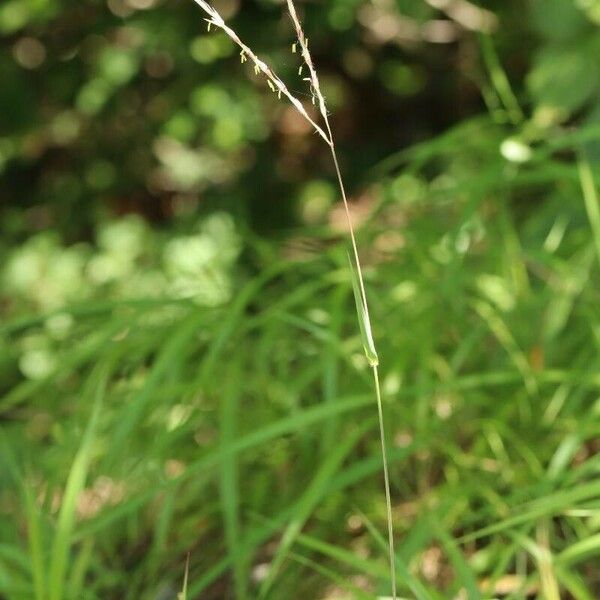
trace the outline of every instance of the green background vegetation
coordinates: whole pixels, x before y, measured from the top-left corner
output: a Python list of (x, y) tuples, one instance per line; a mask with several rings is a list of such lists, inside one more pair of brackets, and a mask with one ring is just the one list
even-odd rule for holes
[[(190, 0), (2, 0), (0, 12), (0, 598), (13, 599), (175, 599), (189, 558), (188, 597), (206, 600), (376, 598), (390, 593), (384, 541), (385, 509), (375, 402), (358, 330), (346, 255), (347, 236), (328, 149), (303, 121), (254, 74), (222, 32), (207, 32), (201, 10)], [(413, 598), (529, 598), (594, 600), (600, 597), (600, 205), (600, 4), (599, 0), (421, 1), (332, 0), (298, 3), (329, 107), (355, 216), (381, 367), (401, 596)], [(292, 46), (293, 29), (280, 1), (215, 0), (214, 5), (240, 35), (311, 106)]]

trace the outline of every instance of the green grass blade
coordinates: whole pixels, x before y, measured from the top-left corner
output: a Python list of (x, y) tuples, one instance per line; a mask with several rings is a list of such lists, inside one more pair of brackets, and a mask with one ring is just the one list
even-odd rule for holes
[[(400, 556), (396, 555), (394, 557), (395, 568), (399, 575), (399, 581), (411, 590), (417, 600), (432, 600), (432, 596), (422, 583), (414, 576)], [(366, 527), (373, 538), (382, 550), (388, 550), (388, 544), (377, 528), (372, 522), (364, 513), (360, 513), (362, 519)]]
[(70, 577), (68, 587), (69, 591), (68, 598), (83, 598), (86, 590), (86, 576), (90, 568), (94, 555), (95, 540), (92, 538), (88, 538), (81, 543), (81, 546), (73, 562), (73, 566), (70, 573)]
[(499, 98), (504, 106), (510, 119), (514, 124), (518, 124), (524, 120), (524, 114), (513, 91), (506, 73), (502, 66), (491, 37), (487, 34), (481, 34), (480, 39), (483, 58), (490, 76), (493, 85), (497, 93)]
[(472, 569), (465, 558), (460, 548), (451, 535), (443, 528), (442, 524), (430, 518), (429, 523), (433, 530), (435, 536), (439, 539), (456, 571), (459, 579), (466, 591), (466, 594), (469, 600), (480, 600), (482, 597), (478, 587), (476, 577)]
[[(191, 463), (181, 476), (163, 483), (160, 489), (176, 487), (201, 473), (205, 473), (209, 470), (219, 466), (227, 456), (237, 454), (264, 444), (283, 435), (300, 431), (317, 423), (322, 422), (334, 415), (341, 415), (361, 409), (369, 405), (373, 401), (370, 397), (362, 395), (348, 398), (340, 398), (337, 402), (327, 405), (319, 405), (303, 411), (297, 414), (268, 424), (236, 440), (232, 445), (225, 449), (219, 448), (208, 453), (203, 457)], [(116, 521), (138, 510), (155, 496), (157, 489), (150, 489), (119, 505), (105, 511), (96, 517), (81, 525), (78, 532), (81, 537), (93, 534), (104, 529)]]
[(473, 300), (472, 305), (476, 311), (489, 327), (491, 331), (505, 350), (521, 374), (523, 378), (528, 393), (532, 395), (536, 393), (538, 388), (536, 379), (525, 354), (518, 344), (513, 335), (502, 318), (498, 313), (489, 303), (478, 300)]
[(600, 205), (596, 186), (594, 180), (593, 174), (589, 163), (585, 158), (581, 157), (578, 161), (578, 170), (582, 192), (586, 210), (592, 231), (593, 235), (593, 239), (599, 263), (600, 263)]
[(373, 338), (368, 310), (365, 304), (361, 289), (358, 272), (348, 252), (349, 269), (350, 271), (355, 302), (360, 331), (365, 354), (370, 365), (373, 367), (378, 365), (379, 361)]
[(227, 449), (235, 442), (237, 427), (237, 417), (240, 411), (239, 401), (240, 369), (239, 365), (234, 364), (228, 377), (230, 384), (226, 390), (220, 406), (220, 441), (222, 450), (225, 455), (220, 467), (220, 499), (224, 525), (225, 539), (229, 554), (232, 556), (233, 562), (235, 591), (237, 600), (244, 600), (247, 596), (246, 585), (247, 581), (245, 559), (240, 547), (239, 542), (241, 536), (239, 508), (238, 460), (239, 454), (228, 454)]
[(164, 378), (169, 375), (184, 358), (187, 350), (197, 336), (199, 327), (205, 318), (205, 311), (197, 310), (189, 315), (176, 326), (169, 339), (162, 349), (143, 387), (123, 412), (113, 436), (110, 451), (106, 461), (110, 463), (116, 460), (122, 453), (128, 436), (142, 417), (144, 410), (153, 397), (157, 388)]
[(39, 509), (36, 504), (33, 492), (27, 482), (23, 482), (24, 492), (25, 506), (27, 518), (27, 528), (32, 569), (35, 600), (45, 600), (46, 596), (46, 568), (43, 549), (44, 545), (42, 534)]
[(296, 540), (310, 515), (327, 492), (329, 482), (358, 442), (373, 425), (373, 420), (369, 419), (344, 439), (331, 453), (321, 465), (315, 476), (297, 503), (295, 509), (295, 514), (283, 533), (280, 543), (270, 565), (269, 574), (262, 584), (258, 596), (259, 600), (265, 598), (271, 589), (290, 548)]
[(293, 552), (289, 553), (290, 558), (316, 572), (335, 583), (338, 587), (346, 590), (351, 593), (353, 599), (362, 600), (377, 600), (375, 596), (366, 592), (355, 585), (349, 580), (336, 572), (309, 558)]
[(94, 394), (92, 414), (85, 430), (81, 444), (73, 462), (66, 484), (59, 514), (49, 567), (48, 588), (48, 600), (64, 600), (65, 582), (68, 569), (70, 546), (71, 548), (77, 501), (80, 493), (84, 487), (90, 462), (97, 425), (101, 410), (106, 387), (108, 374), (105, 365), (101, 365), (96, 372), (91, 375), (90, 379)]
[(528, 522), (534, 522), (539, 518), (552, 516), (562, 511), (574, 508), (580, 502), (600, 498), (600, 481), (593, 481), (573, 486), (568, 489), (545, 495), (530, 503), (514, 510), (514, 515), (461, 537), (458, 541), (463, 542), (470, 541), (494, 534)]
[(580, 563), (580, 562), (592, 557), (599, 556), (600, 554), (600, 533), (598, 533), (586, 538), (579, 540), (564, 550), (556, 557), (556, 561), (562, 565), (569, 566)]

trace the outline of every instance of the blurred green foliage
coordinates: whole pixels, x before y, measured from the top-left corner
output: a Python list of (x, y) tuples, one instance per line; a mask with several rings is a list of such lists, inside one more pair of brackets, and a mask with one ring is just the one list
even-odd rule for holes
[[(0, 173), (4, 197), (2, 228), (7, 240), (53, 226), (73, 241), (87, 239), (101, 213), (136, 212), (161, 223), (210, 203), (216, 187), (226, 186), (231, 205), (241, 203), (262, 226), (290, 224), (299, 181), (306, 179), (309, 166), (321, 169), (327, 153), (287, 108), (265, 93), (264, 83), (240, 69), (237, 50), (223, 33), (205, 32), (201, 12), (190, 2), (116, 0), (79, 4), (54, 0), (8, 0), (0, 8), (0, 30), (5, 51), (0, 59)], [(472, 47), (478, 40), (467, 29), (495, 30), (510, 75), (528, 84), (520, 99), (531, 101), (537, 135), (576, 116), (597, 123), (600, 85), (597, 2), (558, 0), (533, 0), (526, 4), (527, 19), (522, 19), (519, 3), (497, 3), (498, 16), (482, 11), (452, 20), (452, 10), (441, 14), (425, 1), (378, 3), (336, 0), (323, 7), (317, 3), (306, 6), (306, 27), (322, 73), (331, 109), (337, 115), (340, 143), (356, 185), (368, 167), (405, 144), (426, 138), (468, 114), (475, 114), (482, 109), (478, 86), (485, 86), (484, 67)], [(246, 2), (219, 0), (216, 5), (250, 45), (277, 67), (293, 89), (302, 89), (286, 40), (291, 40), (291, 28), (276, 1)], [(278, 209), (272, 207), (271, 195), (279, 197)]]
[[(274, 555), (285, 555), (269, 598), (377, 598), (389, 592), (384, 556), (377, 535), (385, 520), (380, 459), (368, 373), (356, 324), (344, 242), (347, 233), (327, 149), (299, 117), (256, 76), (223, 33), (208, 30), (193, 0), (4, 0), (0, 9), (0, 596), (9, 599), (176, 599), (190, 553), (188, 598), (256, 598)], [(594, 600), (599, 594), (598, 375), (600, 220), (595, 182), (600, 181), (600, 3), (596, 0), (526, 0), (478, 2), (430, 0), (335, 0), (298, 3), (327, 97), (360, 238), (382, 372), (402, 595), (419, 598), (490, 597)], [(311, 106), (291, 44), (294, 32), (279, 0), (213, 0), (230, 25)], [(280, 534), (300, 519), (305, 525), (290, 544)]]

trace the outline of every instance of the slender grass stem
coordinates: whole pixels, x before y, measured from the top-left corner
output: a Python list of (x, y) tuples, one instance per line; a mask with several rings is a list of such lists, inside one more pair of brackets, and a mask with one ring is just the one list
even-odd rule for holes
[[(371, 333), (370, 322), (367, 299), (354, 229), (341, 173), (329, 120), (325, 117), (326, 126), (331, 142), (330, 148), (349, 227), (350, 236), (360, 293), (362, 306), (364, 310), (362, 316), (359, 308), (357, 307), (359, 321), (364, 316), (367, 322), (360, 328), (366, 330), (368, 336), (364, 341), (366, 353), (372, 368), (377, 404), (385, 490), (388, 534), (388, 546), (393, 600), (397, 599), (395, 565), (395, 556), (393, 534), (393, 522), (391, 502), (391, 489), (389, 480), (383, 411), (378, 366), (378, 357)], [(373, 356), (369, 352), (369, 344), (372, 348)]]
[(387, 514), (389, 557), (393, 600), (397, 599), (396, 588), (395, 561), (391, 497), (385, 439), (383, 411), (378, 370), (379, 361), (372, 335), (365, 284), (351, 215), (343, 178), (338, 159), (333, 133), (327, 113), (325, 98), (321, 90), (318, 75), (308, 48), (308, 42), (297, 14), (293, 0), (287, 0), (288, 11), (294, 26), (302, 58), (308, 69), (313, 102), (317, 103), (325, 128), (321, 127), (306, 110), (300, 101), (288, 89), (274, 71), (253, 52), (225, 22), (216, 10), (206, 0), (194, 0), (209, 16), (208, 23), (221, 29), (241, 50), (240, 55), (243, 63), (247, 58), (253, 62), (256, 74), (262, 73), (266, 78), (270, 88), (280, 96), (286, 96), (302, 117), (306, 119), (329, 147), (347, 220), (352, 250), (350, 266), (356, 298), (357, 312), (365, 353), (373, 372), (377, 404), (382, 453)]
[(378, 366), (374, 365), (372, 368), (376, 394), (380, 433), (385, 489), (388, 532), (389, 558), (392, 589), (392, 599), (396, 600), (397, 596), (395, 568), (395, 558), (393, 534), (393, 522), (391, 502), (391, 494), (390, 487), (385, 435), (383, 413)]
[(319, 103), (319, 107), (325, 126), (332, 158), (348, 224), (349, 231), (354, 261), (352, 266), (356, 269), (360, 298), (360, 302), (357, 301), (357, 314), (363, 335), (363, 344), (367, 358), (373, 371), (378, 412), (386, 500), (390, 570), (392, 589), (392, 599), (396, 600), (395, 555), (393, 537), (393, 524), (391, 504), (391, 493), (388, 470), (386, 450), (384, 422), (378, 368), (379, 361), (372, 335), (367, 298), (362, 270), (355, 233), (336, 149), (333, 133), (327, 113), (325, 98), (321, 91), (320, 82), (309, 51), (307, 40), (296, 12), (293, 0), (287, 0), (288, 10), (296, 30), (297, 38), (302, 50), (302, 55), (308, 67), (312, 87)]

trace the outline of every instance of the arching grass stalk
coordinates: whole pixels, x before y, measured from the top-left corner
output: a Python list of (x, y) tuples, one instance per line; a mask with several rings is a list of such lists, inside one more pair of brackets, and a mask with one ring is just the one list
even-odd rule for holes
[[(372, 334), (367, 298), (356, 239), (343, 179), (340, 168), (334, 138), (318, 76), (308, 48), (308, 40), (303, 31), (293, 0), (287, 0), (287, 7), (295, 29), (301, 56), (308, 71), (307, 81), (310, 85), (314, 103), (317, 105), (325, 127), (320, 127), (308, 113), (299, 99), (291, 93), (283, 82), (267, 64), (261, 60), (256, 55), (225, 22), (216, 10), (204, 0), (194, 0), (210, 17), (206, 19), (209, 30), (212, 25), (223, 30), (240, 49), (241, 62), (252, 61), (255, 73), (264, 75), (271, 90), (279, 96), (285, 96), (304, 119), (306, 119), (329, 147), (332, 158), (349, 228), (351, 246), (350, 269), (356, 303), (357, 313), (365, 354), (373, 373), (375, 393), (377, 403), (383, 466), (387, 514), (389, 557), (393, 600), (397, 599), (396, 586), (392, 512), (381, 393), (378, 369), (379, 360)], [(296, 50), (296, 42), (292, 50)]]

